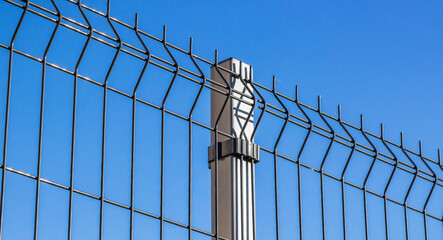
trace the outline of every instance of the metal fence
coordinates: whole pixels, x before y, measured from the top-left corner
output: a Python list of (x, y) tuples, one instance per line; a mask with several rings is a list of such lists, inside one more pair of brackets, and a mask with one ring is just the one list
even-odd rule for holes
[[(383, 125), (379, 135), (365, 131), (363, 117), (359, 127), (342, 120), (339, 106), (336, 117), (322, 111), (320, 97), (315, 108), (300, 102), (296, 88), (294, 98), (279, 94), (274, 80), (273, 87), (267, 87), (218, 64), (217, 51), (213, 61), (194, 55), (192, 38), (188, 49), (183, 49), (166, 41), (166, 27), (161, 39), (139, 29), (137, 15), (134, 24), (128, 24), (111, 17), (109, 1), (106, 14), (76, 1), (46, 1), (40, 5), (29, 1), (3, 0), (1, 7), (10, 12), (10, 18), (0, 24), (14, 26), (3, 32), (0, 44), (2, 68), (2, 112), (4, 120), (1, 173), (0, 233), (3, 239), (142, 239), (227, 239), (218, 233), (219, 219), (211, 215), (211, 173), (208, 169), (207, 149), (211, 144), (211, 133), (226, 138), (236, 138), (232, 133), (220, 131), (210, 120), (210, 93), (247, 104), (254, 110), (254, 127), (251, 139), (262, 148), (260, 163), (249, 165), (255, 175), (255, 209), (253, 239), (443, 239), (443, 167), (439, 151), (437, 160), (423, 156), (421, 143), (418, 153), (405, 148), (402, 134), (400, 144), (384, 139)], [(247, 92), (236, 91), (228, 84), (221, 84), (210, 79), (209, 68), (235, 76), (244, 82)], [(32, 31), (44, 38), (39, 40), (31, 37)], [(63, 63), (57, 64), (51, 61), (51, 57)], [(77, 38), (77, 44), (68, 41)]]

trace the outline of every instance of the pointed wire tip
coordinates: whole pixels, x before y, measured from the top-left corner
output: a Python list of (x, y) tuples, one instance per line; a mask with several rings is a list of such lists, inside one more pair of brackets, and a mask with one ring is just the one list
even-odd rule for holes
[(276, 77), (274, 74), (273, 79), (273, 90), (277, 89), (276, 88)]
[(295, 100), (298, 101), (298, 94), (299, 96), (298, 90), (299, 92), (299, 87), (297, 84), (295, 87)]
[(135, 27), (137, 30), (138, 26), (138, 17), (139, 17), (137, 12), (136, 14), (135, 12)]
[(110, 16), (110, 12), (111, 4), (110, 5), (111, 1), (109, 0), (107, 2), (107, 15), (108, 19)]
[(190, 37), (189, 45), (190, 53), (192, 52), (193, 46), (193, 39), (194, 38)]

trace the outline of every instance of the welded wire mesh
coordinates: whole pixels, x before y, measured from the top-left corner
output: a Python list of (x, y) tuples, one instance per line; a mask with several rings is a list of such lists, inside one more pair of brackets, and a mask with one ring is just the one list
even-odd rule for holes
[[(294, 99), (279, 93), (274, 82), (272, 89), (252, 81), (249, 93), (241, 93), (210, 79), (209, 68), (235, 75), (236, 73), (218, 65), (217, 52), (212, 62), (194, 54), (192, 40), (188, 49), (182, 49), (166, 41), (166, 27), (161, 39), (139, 29), (137, 15), (133, 24), (128, 24), (111, 17), (109, 1), (106, 14), (73, 0), (36, 2), (3, 0), (1, 6), (11, 12), (1, 24), (12, 26), (1, 33), (2, 89), (3, 158), (1, 166), (0, 233), (4, 239), (97, 239), (131, 239), (135, 238), (164, 239), (225, 239), (212, 229), (210, 172), (207, 168), (207, 147), (211, 145), (211, 133), (229, 138), (235, 137), (210, 125), (210, 92), (252, 105), (254, 109), (254, 140), (261, 148), (261, 161), (256, 166), (256, 239), (443, 239), (443, 167), (439, 152), (437, 161), (424, 156), (420, 142), (418, 153), (405, 148), (402, 135), (400, 144), (385, 139), (382, 125), (379, 135), (365, 131), (363, 117), (359, 127), (342, 120), (340, 110), (333, 116), (322, 111), (320, 97), (316, 108), (300, 103), (297, 88)], [(214, 226), (222, 224), (216, 216)]]

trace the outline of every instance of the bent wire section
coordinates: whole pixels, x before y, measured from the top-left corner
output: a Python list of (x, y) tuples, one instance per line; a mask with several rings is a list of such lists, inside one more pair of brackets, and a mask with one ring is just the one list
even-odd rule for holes
[[(351, 214), (350, 207), (346, 205), (347, 197), (346, 191), (348, 187), (360, 190), (363, 194), (365, 238), (369, 240), (371, 231), (367, 195), (378, 197), (383, 200), (384, 235), (388, 240), (393, 220), (389, 216), (389, 204), (397, 204), (403, 208), (404, 232), (406, 239), (412, 238), (410, 221), (411, 211), (421, 214), (423, 220), (424, 238), (429, 239), (430, 219), (443, 222), (443, 213), (434, 211), (432, 201), (441, 201), (437, 192), (443, 188), (443, 168), (439, 149), (437, 161), (424, 156), (421, 141), (417, 153), (405, 147), (402, 132), (399, 144), (385, 138), (384, 129), (382, 124), (379, 136), (364, 129), (362, 116), (360, 126), (355, 126), (342, 120), (340, 105), (335, 116), (326, 113), (322, 110), (320, 96), (316, 108), (303, 103), (299, 99), (297, 86), (294, 99), (277, 92), (275, 76), (271, 89), (252, 80), (252, 71), (242, 76), (242, 61), (238, 72), (220, 66), (217, 50), (213, 61), (198, 56), (194, 53), (193, 40), (190, 40), (188, 49), (184, 49), (166, 41), (166, 26), (163, 30), (163, 37), (157, 37), (139, 29), (138, 15), (136, 15), (134, 26), (112, 17), (110, 13), (110, 2), (108, 0), (106, 14), (83, 4), (80, 0), (65, 0), (77, 9), (86, 24), (77, 21), (61, 14), (55, 2), (51, 0), (54, 11), (29, 1), (2, 0), (6, 3), (22, 9), (19, 19), (8, 45), (0, 43), (0, 48), (9, 51), (9, 58), (6, 97), (0, 204), (0, 239), (2, 235), (6, 179), (7, 171), (37, 180), (34, 225), (34, 239), (37, 239), (40, 191), (40, 181), (69, 191), (69, 204), (68, 239), (71, 239), (72, 231), (73, 199), (74, 193), (89, 197), (100, 201), (100, 238), (103, 238), (103, 204), (108, 203), (130, 210), (130, 223), (129, 238), (133, 240), (133, 217), (135, 212), (158, 219), (160, 223), (160, 239), (164, 237), (163, 224), (167, 223), (186, 228), (188, 239), (193, 238), (192, 233), (198, 232), (207, 236), (222, 239), (219, 235), (218, 202), (218, 144), (214, 144), (215, 168), (215, 229), (211, 233), (194, 227), (192, 213), (192, 167), (193, 163), (192, 146), (193, 126), (197, 125), (213, 133), (213, 141), (218, 142), (220, 136), (231, 138), (235, 138), (234, 134), (224, 132), (219, 129), (219, 124), (229, 101), (234, 99), (240, 103), (250, 106), (251, 111), (247, 113), (246, 121), (241, 126), (240, 137), (244, 134), (248, 125), (253, 123), (252, 132), (248, 140), (261, 144), (263, 130), (267, 127), (263, 120), (270, 116), (278, 117), (283, 123), (282, 127), (276, 130), (277, 135), (270, 149), (262, 147), (262, 151), (273, 155), (273, 187), (276, 234), (276, 240), (281, 238), (279, 213), (285, 209), (279, 209), (278, 175), (277, 160), (289, 160), (297, 165), (298, 218), (299, 238), (305, 237), (303, 233), (302, 196), (302, 168), (311, 169), (320, 175), (321, 233), (323, 239), (327, 238), (327, 221), (324, 177), (337, 181), (341, 186), (341, 191), (337, 193), (341, 196), (342, 237), (347, 240), (349, 233), (347, 215)], [(42, 64), (42, 82), (39, 127), (39, 150), (36, 175), (13, 169), (7, 166), (7, 157), (11, 85), (13, 81), (13, 58), (16, 54)], [(40, 169), (42, 144), (44, 92), (47, 67), (72, 75), (74, 80), (73, 97), (69, 184), (68, 186), (42, 178)], [(74, 188), (75, 143), (78, 81), (85, 81), (103, 88), (102, 150), (101, 167), (101, 189), (99, 197)], [(110, 91), (132, 100), (131, 175), (131, 200), (128, 207), (105, 198), (104, 191), (106, 122), (107, 94)], [(143, 104), (161, 111), (161, 195), (160, 214), (156, 215), (134, 208), (134, 178), (136, 119), (137, 104)], [(164, 180), (165, 118), (170, 115), (188, 122), (188, 205), (187, 224), (179, 223), (167, 218), (164, 213)], [(43, 57), (34, 56), (14, 46), (23, 21), (28, 13), (55, 24)], [(86, 37), (79, 56), (73, 69), (67, 69), (47, 60), (47, 56), (55, 35), (59, 28), (73, 32), (79, 36)], [(108, 86), (109, 78), (120, 54), (126, 54), (144, 63), (131, 94)], [(103, 82), (81, 74), (80, 67), (84, 63), (83, 58), (93, 40), (115, 51), (114, 55)], [(158, 105), (136, 96), (140, 85), (149, 74), (144, 74), (148, 68), (155, 68), (173, 74), (167, 89), (162, 95), (162, 103)], [(167, 104), (178, 77), (199, 85), (188, 114), (184, 116), (170, 110)], [(212, 126), (193, 118), (197, 105), (208, 100), (202, 97), (205, 89), (225, 96), (220, 111), (216, 115)], [(302, 143), (295, 160), (285, 156), (281, 146), (282, 135), (287, 134), (288, 124), (307, 130), (307, 134), (299, 138)], [(307, 143), (314, 134), (329, 140), (318, 169), (303, 161)], [(350, 163), (358, 160), (356, 152), (371, 158), (370, 167), (365, 173), (363, 184), (354, 184), (349, 180), (349, 173), (355, 170)], [(377, 192), (367, 187), (369, 180), (377, 176), (373, 168), (377, 162), (386, 164), (385, 169), (389, 179), (383, 184), (381, 192)], [(332, 150), (336, 145), (349, 150), (344, 159), (344, 164), (339, 173), (331, 174), (326, 166), (334, 160)], [(400, 171), (407, 173), (413, 179), (405, 184), (406, 192), (399, 201), (389, 196), (394, 188), (394, 179), (400, 175)], [(423, 195), (424, 201), (420, 207), (411, 206), (418, 180), (431, 184), (430, 190)], [(86, 15), (106, 18), (114, 36), (109, 35), (94, 28)], [(116, 29), (117, 25), (134, 33), (142, 47), (135, 46), (123, 40)], [(164, 59), (152, 50), (145, 39), (162, 45), (170, 59)], [(227, 73), (239, 80), (246, 90), (244, 93), (236, 91), (222, 73)], [(221, 77), (222, 82), (216, 82), (205, 75), (205, 69), (214, 68), (214, 73)], [(191, 70), (178, 63), (181, 56), (189, 59), (196, 70)], [(295, 104), (301, 114), (296, 114), (289, 111), (283, 99)], [(323, 124), (314, 123), (308, 113), (317, 115)], [(371, 138), (381, 142), (384, 148), (378, 150)], [(365, 142), (357, 141), (361, 133)], [(278, 106), (270, 104), (276, 99)], [(258, 114), (258, 118), (251, 119)]]

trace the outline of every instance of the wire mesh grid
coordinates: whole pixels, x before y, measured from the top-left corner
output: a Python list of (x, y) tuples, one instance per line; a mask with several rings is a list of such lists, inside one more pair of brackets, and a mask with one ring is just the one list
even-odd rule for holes
[[(255, 111), (254, 137), (257, 144), (261, 146), (262, 160), (256, 167), (256, 239), (441, 239), (442, 233), (443, 168), (439, 150), (437, 161), (424, 156), (421, 141), (418, 153), (405, 148), (402, 133), (400, 144), (384, 139), (383, 124), (379, 135), (365, 131), (363, 115), (360, 126), (355, 126), (342, 120), (340, 106), (336, 117), (322, 111), (320, 96), (316, 108), (300, 103), (296, 87), (294, 99), (277, 92), (275, 80), (272, 88), (250, 81), (219, 65), (217, 51), (213, 62), (194, 54), (192, 38), (187, 51), (166, 41), (166, 27), (161, 39), (139, 29), (137, 14), (133, 26), (111, 17), (109, 0), (106, 14), (76, 1), (68, 0), (59, 3), (52, 0), (40, 5), (29, 1), (3, 0), (4, 5), (17, 10), (14, 14), (16, 22), (6, 43), (1, 42), (0, 47), (7, 53), (4, 92), (4, 127), (0, 219), (0, 233), (3, 237), (8, 222), (15, 223), (5, 217), (7, 211), (8, 183), (17, 175), (32, 179), (27, 196), (32, 200), (32, 222), (32, 238), (41, 238), (41, 200), (46, 184), (66, 191), (67, 207), (65, 233), (68, 239), (76, 238), (75, 202), (83, 198), (96, 200), (99, 210), (96, 234), (99, 239), (113, 239), (106, 231), (106, 211), (110, 206), (127, 211), (121, 217), (127, 226), (123, 232), (126, 239), (139, 238), (135, 217), (144, 216), (157, 221), (155, 238), (226, 239), (218, 234), (219, 219), (215, 217), (215, 229), (211, 231), (210, 190), (205, 199), (195, 190), (206, 181), (206, 194), (210, 175), (209, 170), (194, 167), (207, 164), (206, 148), (210, 145), (210, 132), (230, 138), (236, 137), (211, 125), (209, 119), (210, 106), (209, 93), (214, 92), (250, 105)], [(61, 171), (55, 160), (47, 161), (51, 141), (45, 138), (45, 131), (60, 131), (55, 125), (64, 120), (64, 129), (69, 137), (64, 179), (49, 175), (48, 171)], [(39, 35), (47, 35), (40, 55), (20, 48), (17, 42), (31, 40), (20, 35), (23, 23), (30, 18), (51, 25)], [(29, 118), (21, 121), (34, 121), (33, 151), (17, 139), (27, 135), (16, 130), (20, 108), (19, 98), (32, 92), (34, 110), (26, 113)], [(70, 57), (71, 65), (62, 66), (49, 61), (52, 52), (60, 50), (56, 43), (58, 35), (70, 36), (62, 31), (82, 37), (81, 50), (74, 59), (68, 52), (57, 52), (58, 60), (65, 64)], [(70, 79), (72, 86), (62, 93), (71, 99), (64, 108), (67, 118), (62, 120), (49, 116), (61, 110), (49, 103), (62, 100), (51, 97), (51, 83), (60, 88), (62, 78)], [(212, 68), (239, 77), (248, 89), (248, 93), (242, 93), (209, 79), (208, 69)], [(80, 183), (76, 176), (90, 166), (91, 154), (100, 160), (95, 162), (97, 171), (83, 174), (97, 175), (98, 187), (88, 187), (89, 178)], [(26, 70), (37, 76), (33, 84), (28, 83), (32, 77), (22, 76), (25, 88), (13, 84)], [(87, 54), (104, 55), (108, 60), (102, 64)], [(139, 202), (154, 203), (145, 198), (155, 198), (155, 209), (144, 206)], [(137, 164), (159, 158), (155, 166)], [(119, 147), (126, 149), (125, 163), (120, 157)], [(171, 234), (170, 226), (178, 227), (182, 233)], [(178, 192), (184, 201), (175, 201), (173, 192)], [(65, 16), (63, 10), (76, 13), (75, 17)], [(98, 142), (99, 146), (95, 152), (87, 149)], [(158, 181), (150, 182), (146, 175), (154, 175)], [(20, 165), (20, 159), (31, 156), (27, 163)], [(99, 129), (98, 134), (88, 135), (94, 127)], [(107, 52), (94, 52), (94, 48), (104, 48)], [(124, 106), (128, 110), (123, 113), (115, 110)], [(144, 187), (147, 195), (136, 195)], [(112, 132), (125, 128), (121, 135)], [(156, 153), (143, 148), (158, 148)], [(21, 153), (35, 151), (34, 156)], [(126, 169), (125, 181), (120, 177)], [(31, 64), (38, 63), (33, 72)], [(135, 62), (139, 68), (130, 68)], [(119, 115), (127, 115), (123, 121)], [(216, 165), (218, 153), (214, 153)], [(183, 161), (172, 161), (173, 157)]]

